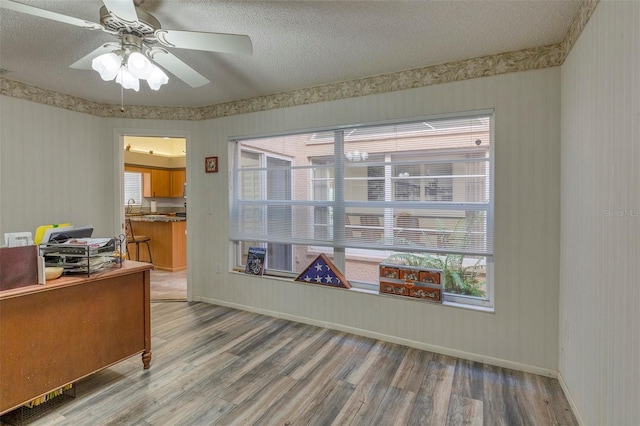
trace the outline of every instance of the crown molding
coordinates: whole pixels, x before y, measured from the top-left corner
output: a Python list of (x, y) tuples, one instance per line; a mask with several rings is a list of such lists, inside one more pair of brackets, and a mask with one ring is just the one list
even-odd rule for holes
[(600, 1), (601, 0), (581, 0), (581, 5), (561, 44), (561, 48), (565, 52), (565, 56), (564, 60), (571, 50), (585, 27)]
[(561, 50), (560, 44), (492, 55), (381, 75), (306, 88), (243, 100), (214, 105), (200, 108), (205, 118), (213, 118), (316, 103), (390, 92), (458, 81), (507, 73), (524, 71), (561, 65), (565, 56)]
[(497, 75), (558, 66), (562, 64), (584, 28), (600, 0), (583, 0), (579, 10), (562, 42), (557, 44), (503, 53), (458, 61), (347, 81), (316, 86), (242, 100), (201, 107), (163, 107), (130, 105), (123, 112), (119, 105), (103, 104), (29, 85), (0, 77), (0, 95), (4, 95), (101, 117), (176, 120), (186, 120), (195, 121), (303, 105), (370, 95)]

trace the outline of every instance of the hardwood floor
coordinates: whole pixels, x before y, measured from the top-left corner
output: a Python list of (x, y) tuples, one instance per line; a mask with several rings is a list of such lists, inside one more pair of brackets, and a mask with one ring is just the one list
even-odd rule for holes
[(152, 304), (152, 358), (150, 370), (143, 370), (139, 357), (132, 358), (77, 382), (75, 399), (63, 402), (29, 425), (252, 425), (577, 425), (576, 421), (557, 381), (549, 378), (491, 366), (345, 333), (213, 305), (159, 302)]

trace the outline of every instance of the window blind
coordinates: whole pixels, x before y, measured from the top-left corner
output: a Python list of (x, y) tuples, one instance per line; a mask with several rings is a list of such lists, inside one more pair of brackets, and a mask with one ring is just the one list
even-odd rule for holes
[(421, 251), (437, 253), (459, 253), (489, 256), (493, 254), (492, 113), (427, 119), (403, 123), (353, 127), (235, 141), (235, 154), (230, 209), (230, 240), (239, 241), (401, 251)]
[[(138, 172), (124, 172), (124, 206), (131, 205), (140, 206), (142, 203), (142, 174)], [(129, 200), (133, 200), (129, 205)]]

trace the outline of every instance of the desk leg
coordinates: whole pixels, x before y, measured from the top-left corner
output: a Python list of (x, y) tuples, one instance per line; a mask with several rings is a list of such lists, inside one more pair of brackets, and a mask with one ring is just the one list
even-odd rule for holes
[(145, 350), (142, 354), (142, 360), (144, 369), (149, 369), (150, 367), (150, 365), (152, 354), (150, 351)]

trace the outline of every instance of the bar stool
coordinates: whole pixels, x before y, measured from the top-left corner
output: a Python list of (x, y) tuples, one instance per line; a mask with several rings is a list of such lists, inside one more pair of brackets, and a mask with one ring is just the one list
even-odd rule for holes
[(133, 231), (132, 222), (130, 218), (126, 218), (126, 228), (127, 250), (127, 258), (130, 259), (130, 252), (128, 248), (130, 244), (136, 244), (136, 261), (139, 261), (139, 256), (140, 248), (139, 249), (140, 242), (146, 244), (149, 256), (149, 263), (153, 263), (151, 253), (149, 242), (151, 239), (150, 237), (143, 235), (135, 235)]

